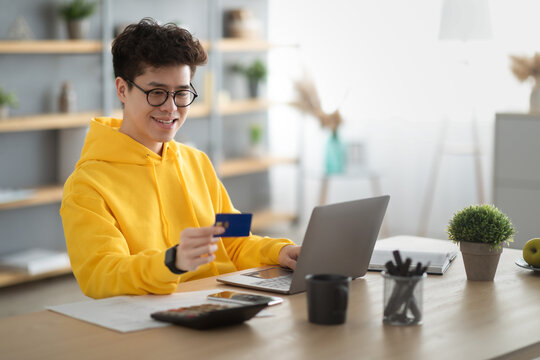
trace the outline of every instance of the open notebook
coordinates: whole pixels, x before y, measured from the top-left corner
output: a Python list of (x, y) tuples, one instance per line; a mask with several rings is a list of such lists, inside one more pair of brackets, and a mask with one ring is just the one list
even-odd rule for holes
[(393, 250), (399, 250), (404, 261), (408, 256), (412, 259), (411, 266), (412, 271), (419, 261), (424, 265), (430, 262), (430, 265), (426, 271), (430, 274), (438, 274), (442, 275), (448, 269), (453, 259), (457, 256), (458, 246), (449, 240), (443, 240), (410, 236), (396, 236), (376, 241), (375, 247), (368, 270), (375, 270), (379, 271), (385, 269), (385, 263), (391, 259), (394, 263)]

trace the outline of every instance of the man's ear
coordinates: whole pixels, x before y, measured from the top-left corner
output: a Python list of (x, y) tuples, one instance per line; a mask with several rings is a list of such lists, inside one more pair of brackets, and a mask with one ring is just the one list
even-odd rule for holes
[(117, 95), (120, 101), (125, 104), (128, 89), (128, 85), (126, 81), (122, 78), (120, 77), (116, 77), (115, 82), (116, 89)]

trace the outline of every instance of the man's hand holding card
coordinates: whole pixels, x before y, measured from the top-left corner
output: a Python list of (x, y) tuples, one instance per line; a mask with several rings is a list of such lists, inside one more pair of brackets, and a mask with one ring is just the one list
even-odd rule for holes
[(221, 213), (216, 215), (215, 226), (220, 226), (224, 228), (225, 232), (217, 236), (224, 237), (242, 237), (250, 235), (250, 231), (252, 219), (252, 213), (231, 213), (227, 214)]

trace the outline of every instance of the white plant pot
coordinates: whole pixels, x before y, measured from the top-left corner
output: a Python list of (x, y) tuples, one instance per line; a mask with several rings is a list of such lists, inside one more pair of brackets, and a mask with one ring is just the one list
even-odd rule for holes
[(68, 37), (71, 39), (86, 39), (88, 36), (90, 28), (90, 23), (89, 19), (81, 19), (79, 20), (73, 20), (67, 21), (67, 25)]

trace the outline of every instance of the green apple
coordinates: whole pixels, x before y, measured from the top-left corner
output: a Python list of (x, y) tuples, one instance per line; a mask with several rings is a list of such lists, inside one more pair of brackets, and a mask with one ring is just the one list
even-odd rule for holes
[(528, 240), (525, 244), (523, 248), (523, 257), (526, 262), (530, 265), (536, 267), (540, 267), (540, 238), (535, 238)]

